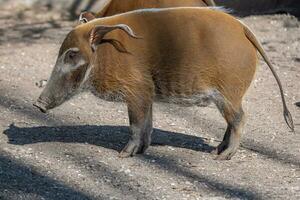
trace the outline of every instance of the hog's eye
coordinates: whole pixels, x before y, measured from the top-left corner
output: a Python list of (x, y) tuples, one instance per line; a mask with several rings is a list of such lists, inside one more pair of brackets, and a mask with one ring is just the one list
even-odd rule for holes
[(70, 51), (68, 55), (68, 56), (70, 59), (74, 59), (78, 53), (79, 52), (71, 51)]
[(77, 62), (79, 57), (80, 57), (80, 53), (79, 50), (76, 49), (76, 50), (71, 49), (67, 52), (66, 52), (64, 61), (65, 63), (74, 64)]

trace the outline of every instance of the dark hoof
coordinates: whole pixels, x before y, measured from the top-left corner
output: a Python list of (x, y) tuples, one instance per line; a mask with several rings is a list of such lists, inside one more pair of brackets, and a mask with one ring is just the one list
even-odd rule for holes
[(132, 141), (130, 140), (120, 153), (119, 156), (119, 157), (124, 158), (131, 157), (137, 154), (141, 154), (145, 152), (145, 150), (149, 147), (143, 144), (141, 144), (141, 142)]
[(217, 160), (230, 160), (234, 155), (237, 151), (237, 148), (227, 148), (227, 149), (218, 155), (213, 159)]
[(210, 153), (214, 155), (218, 155), (225, 150), (228, 145), (226, 142), (222, 141), (215, 149), (210, 152)]
[(220, 143), (216, 149), (211, 152), (211, 154), (216, 155), (218, 155), (213, 159), (218, 160), (230, 160), (237, 151), (238, 147), (238, 145), (229, 145), (225, 142), (224, 141)]

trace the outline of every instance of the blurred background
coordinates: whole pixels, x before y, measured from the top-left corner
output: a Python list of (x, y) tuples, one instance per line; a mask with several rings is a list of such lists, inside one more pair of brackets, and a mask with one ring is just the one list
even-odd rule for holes
[[(26, 11), (28, 11), (28, 9), (33, 10), (38, 13), (42, 13), (47, 16), (48, 15), (44, 11), (55, 13), (59, 16), (70, 19), (76, 18), (80, 12), (85, 10), (98, 11), (100, 6), (105, 1), (93, 0), (0, 0), (0, 9), (13, 9), (16, 14), (22, 15), (26, 15)], [(215, 0), (218, 6), (224, 6), (233, 9), (236, 14), (243, 16), (253, 14), (260, 14), (283, 13), (289, 13), (296, 16), (300, 17), (300, 5), (299, 0)]]

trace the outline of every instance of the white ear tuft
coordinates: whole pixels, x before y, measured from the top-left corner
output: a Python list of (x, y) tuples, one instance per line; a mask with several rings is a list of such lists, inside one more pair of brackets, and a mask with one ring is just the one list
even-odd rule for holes
[(132, 29), (127, 25), (125, 24), (120, 24), (116, 25), (116, 27), (128, 33), (128, 35), (132, 37), (133, 38), (137, 39), (141, 39), (141, 37), (136, 36)]
[(84, 16), (84, 12), (82, 12), (79, 17), (79, 21), (81, 24), (89, 22), (88, 21)]

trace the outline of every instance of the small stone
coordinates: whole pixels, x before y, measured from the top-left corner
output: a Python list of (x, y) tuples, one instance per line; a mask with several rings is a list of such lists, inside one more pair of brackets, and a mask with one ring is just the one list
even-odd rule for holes
[(124, 172), (127, 174), (131, 173), (131, 170), (130, 169), (126, 169)]
[(40, 80), (40, 81), (35, 83), (36, 86), (40, 88), (46, 87), (44, 86), (47, 84), (47, 80)]

